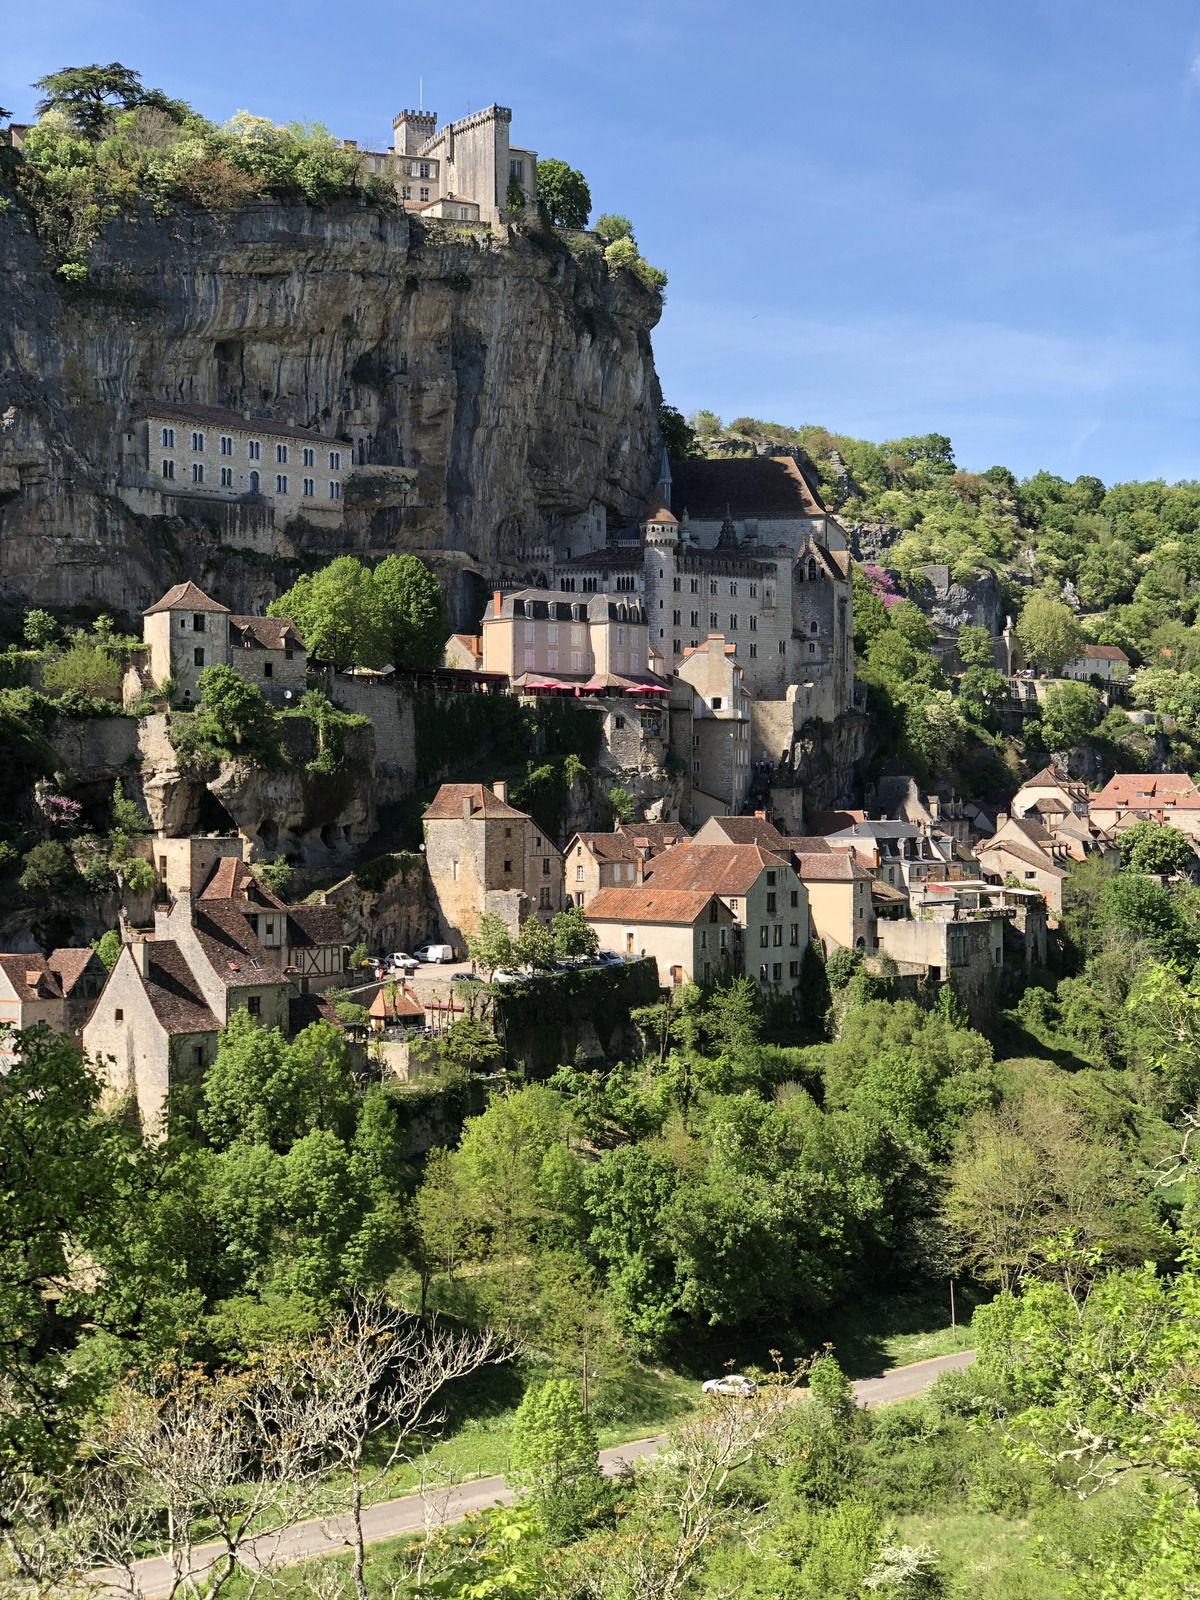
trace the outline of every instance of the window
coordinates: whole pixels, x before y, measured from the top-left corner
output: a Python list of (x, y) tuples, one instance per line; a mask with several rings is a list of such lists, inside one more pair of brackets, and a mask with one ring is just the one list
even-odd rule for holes
[(701, 771), (701, 763), (698, 761), (693, 761), (693, 773), (698, 776)]
[(401, 188), (401, 196), (402, 200), (411, 200), (412, 194), (412, 190), (410, 185), (403, 185)]
[(719, 909), (717, 900), (714, 897), (709, 906), (709, 917), (708, 919), (710, 923), (717, 923), (719, 916)]
[(329, 483), (329, 499), (336, 500), (340, 499), (340, 483), (332, 479)]
[(693, 735), (692, 742), (693, 749), (699, 749), (700, 745), (700, 735)]
[(261, 449), (259, 441), (252, 440), (248, 442), (247, 449), (248, 459), (255, 460), (260, 459)]
[(751, 598), (757, 597), (758, 589), (757, 583), (751, 582), (749, 585), (749, 594)]
[(757, 643), (751, 642), (748, 647), (750, 659), (757, 659)]
[(194, 452), (203, 452), (205, 449), (205, 437), (203, 432), (193, 432), (191, 436), (191, 447)]
[(672, 646), (673, 654), (677, 656), (681, 654), (681, 640), (675, 639)]
[(220, 468), (220, 479), (222, 487), (233, 487), (233, 476), (232, 469), (227, 467)]
[(630, 954), (634, 953), (634, 934), (631, 932), (626, 932), (626, 953)]
[(737, 898), (731, 898), (729, 902), (729, 908), (734, 915), (738, 914), (739, 902)]
[(576, 882), (584, 882), (584, 868), (582, 864), (576, 866)]
[(673, 581), (673, 588), (675, 592), (680, 592), (682, 587), (682, 581), (681, 577), (676, 576)]
[(204, 465), (196, 462), (192, 467), (192, 482), (200, 484), (204, 482)]
[(692, 579), (690, 592), (697, 595), (700, 591), (699, 579)]
[(690, 625), (694, 628), (699, 627), (700, 623), (700, 614), (696, 611), (692, 611), (690, 614)]
[(716, 580), (710, 580), (710, 594), (715, 596), (718, 592), (718, 585)]
[(673, 625), (678, 627), (681, 623), (682, 614), (680, 610), (673, 610)]
[(512, 833), (511, 826), (506, 826), (504, 832), (504, 837), (507, 839), (511, 839)]
[(769, 945), (769, 938), (770, 930), (768, 925), (760, 925), (760, 931), (759, 944), (761, 948), (767, 948)]
[(751, 614), (748, 620), (748, 627), (751, 632), (757, 632), (757, 614)]
[(775, 886), (777, 881), (777, 870), (769, 870), (766, 875), (766, 879), (768, 886)]
[(222, 435), (220, 438), (220, 453), (224, 456), (233, 456), (233, 441), (231, 436)]
[(194, 656), (194, 665), (200, 667), (204, 667), (205, 657), (205, 652), (203, 647), (196, 647), (193, 652)]
[(781, 946), (783, 942), (783, 924), (775, 924), (773, 934), (773, 944), (777, 947)]
[(761, 964), (759, 970), (759, 981), (765, 984), (768, 980), (768, 966), (765, 964)]
[(778, 984), (782, 979), (782, 963), (774, 963), (772, 969), (772, 981)]
[(123, 1022), (123, 1008), (117, 1008), (114, 1012), (114, 1022)]
[(288, 463), (288, 446), (284, 444), (277, 444), (276, 449), (276, 459), (277, 463)]
[[(808, 647), (810, 655), (816, 655), (816, 645), (811, 643), (810, 643)], [(782, 642), (781, 647), (782, 649)]]
[(503, 863), (503, 872), (510, 875), (512, 871), (512, 860), (505, 860)]
[(736, 597), (738, 592), (738, 587), (736, 582), (730, 582), (729, 592), (732, 597)]
[(738, 625), (738, 619), (737, 614), (730, 614), (729, 623), (731, 631), (737, 630)]
[(777, 909), (776, 901), (777, 897), (775, 891), (767, 894), (767, 913), (774, 914)]
[(792, 908), (798, 907), (799, 901), (799, 890), (792, 890), (790, 897), (790, 903)]
[(257, 995), (250, 995), (247, 1000), (247, 1010), (249, 1015), (254, 1016), (261, 1016), (261, 997)]
[(200, 613), (198, 614), (193, 614), (192, 631), (197, 633), (206, 631), (206, 621), (205, 614)]
[(288, 487), (288, 482), (287, 475), (283, 474), (277, 474), (276, 479), (276, 492), (281, 493), (287, 493)]
[(548, 876), (551, 870), (551, 863), (549, 857), (542, 858), (542, 871), (543, 875)]
[(161, 443), (163, 448), (174, 448), (174, 430), (164, 426), (161, 431)]
[(429, 162), (423, 162), (418, 164), (417, 176), (421, 178), (426, 178), (430, 177), (431, 169)]
[(539, 897), (539, 909), (546, 909), (551, 907), (551, 890), (547, 887), (541, 887)]
[(302, 466), (312, 468), (315, 464), (315, 451), (311, 448), (305, 447), (302, 452)]
[(305, 477), (302, 481), (302, 495), (312, 497), (314, 493), (314, 479)]
[(718, 614), (712, 611), (709, 615), (709, 625), (711, 629), (717, 629), (718, 625)]
[(519, 182), (523, 182), (524, 178), (524, 164), (522, 159), (510, 158), (510, 177), (516, 178)]
[(329, 451), (329, 470), (340, 470), (340, 451)]
[(1028, 870), (1024, 872), (1024, 878), (1027, 880), (1032, 880), (1036, 878), (1036, 871), (1032, 870)]
[(419, 196), (420, 201), (428, 201), (430, 196), (430, 192), (428, 187), (420, 187)]
[(273, 677), (273, 663), (267, 661), (263, 666), (263, 676), (268, 679)]
[(614, 719), (614, 725), (617, 730), (621, 730), (624, 729), (626, 720), (624, 716), (618, 715)]
[(260, 492), (260, 474), (256, 471), (251, 471), (249, 475), (249, 485), (251, 493), (256, 494)]
[(714, 696), (711, 700), (711, 708), (714, 710), (720, 710), (722, 707), (722, 697), (718, 696)]
[(173, 460), (162, 460), (162, 475), (164, 479), (173, 480), (175, 476), (175, 465)]

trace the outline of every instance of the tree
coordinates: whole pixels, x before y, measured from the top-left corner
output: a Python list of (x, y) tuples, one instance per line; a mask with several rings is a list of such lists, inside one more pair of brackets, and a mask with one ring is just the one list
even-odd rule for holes
[(242, 1009), (233, 1012), (221, 1039), (215, 1060), (205, 1073), (200, 1123), (209, 1139), (220, 1149), (238, 1142), (265, 1144), (282, 1153), (314, 1128), (347, 1131), (353, 1124), (353, 1092), (347, 1047), (342, 1031), (327, 1020), (309, 1025), (290, 1045), (278, 1029), (264, 1029)]
[(94, 64), (89, 66), (63, 69), (35, 81), (31, 86), (44, 92), (34, 108), (39, 116), (51, 111), (61, 112), (81, 134), (96, 139), (113, 111), (130, 109), (147, 102), (147, 95), (139, 74), (116, 61), (105, 66)]
[(607, 799), (616, 820), (627, 823), (634, 820), (637, 808), (635, 798), (631, 792), (621, 786), (613, 785), (608, 792)]
[(23, 624), (23, 637), (28, 647), (35, 650), (45, 650), (51, 646), (58, 634), (58, 625), (51, 614), (41, 609), (31, 609), (26, 611)]
[(1144, 820), (1136, 823), (1122, 834), (1120, 838), (1122, 867), (1139, 873), (1159, 875), (1168, 877), (1191, 872), (1196, 867), (1197, 857), (1188, 836), (1178, 829)]
[(757, 987), (752, 980), (742, 977), (719, 986), (711, 992), (705, 1026), (711, 1040), (721, 1052), (735, 1059), (743, 1058), (759, 1044), (761, 1029)]
[(485, 912), (480, 917), (474, 932), (468, 935), (466, 941), (468, 953), (471, 959), (490, 976), (496, 969), (509, 967), (514, 962), (514, 945), (506, 923), (498, 913)]
[(1086, 641), (1070, 607), (1041, 590), (1032, 594), (1021, 612), (1016, 629), (1018, 638), (1028, 658), (1053, 676), (1060, 673), (1066, 662), (1079, 656)]
[(1078, 682), (1064, 681), (1050, 686), (1041, 707), (1040, 720), (1041, 738), (1046, 749), (1052, 751), (1069, 751), (1077, 748), (1096, 726), (1099, 719), (1099, 695), (1095, 689)]
[(486, 1067), (499, 1058), (502, 1052), (500, 1044), (492, 1030), (483, 1021), (465, 1015), (454, 1022), (441, 1041), (441, 1053), (453, 1063), (471, 1072)]
[(572, 229), (586, 228), (591, 208), (590, 190), (583, 176), (564, 161), (553, 158), (539, 159), (537, 166), (537, 197), (553, 224)]
[(598, 936), (585, 917), (581, 907), (572, 906), (554, 916), (551, 927), (555, 955), (562, 959), (577, 958), (594, 954), (598, 946)]
[(619, 214), (602, 213), (596, 220), (592, 229), (608, 243), (620, 238), (633, 237), (633, 228), (629, 219)]
[(966, 667), (989, 668), (993, 667), (994, 647), (993, 639), (987, 629), (963, 623), (959, 629), (957, 639), (957, 648), (960, 659)]
[(567, 1379), (552, 1379), (527, 1389), (513, 1420), (511, 1457), (516, 1482), (530, 1486), (539, 1495), (549, 1495), (580, 1478), (598, 1475), (598, 1443), (595, 1431), (583, 1410), (577, 1386)]
[(278, 746), (278, 717), (256, 686), (245, 681), (229, 667), (218, 665), (205, 668), (197, 679), (202, 703), (195, 716), (195, 732), (201, 741), (233, 751), (243, 750), (248, 754), (271, 755)]
[(24, 857), (23, 869), (18, 881), (24, 891), (39, 898), (58, 899), (74, 894), (79, 888), (79, 875), (72, 855), (60, 841), (52, 840), (35, 845)]
[(540, 923), (536, 915), (530, 914), (522, 924), (514, 948), (514, 955), (519, 964), (536, 970), (547, 971), (552, 970), (555, 958), (555, 946), (553, 934)]
[(390, 652), (392, 636), (389, 620), (383, 613), (372, 573), (352, 556), (342, 556), (314, 574), (301, 576), (291, 588), (269, 604), (268, 615), (292, 618), (305, 640), (311, 656), (341, 671), (355, 665), (374, 668), (384, 665)]
[(372, 581), (383, 619), (390, 632), (391, 663), (399, 670), (429, 669), (439, 664), (448, 634), (447, 611), (439, 584), (428, 566), (414, 555), (389, 555), (373, 572)]
[(695, 431), (676, 408), (663, 402), (658, 409), (659, 428), (669, 460), (678, 461), (702, 457), (702, 453), (697, 447)]
[(421, 1280), (421, 1313), (424, 1317), (429, 1283), (439, 1271), (451, 1280), (459, 1263), (480, 1247), (473, 1223), (469, 1192), (462, 1179), (454, 1153), (443, 1148), (433, 1148), (426, 1159), (422, 1181), (412, 1201), (408, 1216), (412, 1239), (411, 1257)]
[(56, 696), (72, 693), (87, 697), (120, 701), (123, 675), (118, 664), (100, 647), (79, 640), (62, 656), (45, 664), (42, 673), (42, 685), (47, 695)]
[(285, 901), (291, 889), (293, 876), (292, 869), (286, 858), (281, 856), (263, 866), (257, 875), (265, 887)]
[(110, 973), (114, 969), (121, 952), (122, 942), (118, 930), (109, 928), (92, 947)]
[(110, 834), (124, 837), (144, 835), (150, 831), (149, 824), (136, 802), (124, 797), (121, 779), (114, 781), (113, 790), (108, 809), (108, 829)]

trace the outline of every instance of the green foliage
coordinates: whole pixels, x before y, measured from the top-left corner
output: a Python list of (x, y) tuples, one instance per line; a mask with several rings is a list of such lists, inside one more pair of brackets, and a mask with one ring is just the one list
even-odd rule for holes
[(144, 835), (150, 831), (149, 823), (136, 802), (124, 796), (122, 783), (119, 778), (114, 781), (113, 790), (108, 809), (108, 830), (110, 834), (126, 837)]
[(577, 958), (593, 954), (599, 945), (595, 931), (587, 921), (581, 908), (572, 906), (554, 916), (551, 926), (554, 952), (559, 959)]
[(310, 772), (332, 775), (361, 764), (361, 757), (353, 758), (346, 752), (346, 734), (370, 727), (370, 719), (363, 715), (345, 712), (339, 708), (320, 690), (310, 689), (304, 692), (296, 706), (282, 714), (286, 716), (306, 718), (310, 726), (317, 752), (307, 765)]
[(62, 656), (45, 664), (42, 674), (43, 687), (49, 695), (56, 698), (68, 695), (104, 699), (119, 702), (121, 697), (122, 674), (120, 666), (98, 645), (79, 640)]
[(593, 224), (593, 230), (607, 242), (611, 242), (619, 238), (632, 237), (633, 229), (629, 219), (619, 214), (602, 213)]
[(571, 229), (586, 229), (591, 207), (590, 191), (583, 175), (561, 160), (548, 157), (537, 162), (537, 197), (553, 224)]
[(156, 882), (153, 868), (149, 862), (139, 857), (132, 857), (121, 866), (121, 877), (126, 888), (133, 894), (147, 894)]
[(523, 212), (528, 202), (524, 188), (519, 179), (514, 175), (510, 176), (506, 190), (505, 207), (510, 214), (518, 214)]
[(1047, 593), (1038, 591), (1031, 596), (1023, 608), (1017, 624), (1017, 635), (1028, 659), (1049, 674), (1058, 674), (1068, 660), (1076, 658), (1081, 652), (1085, 641), (1084, 636), (1070, 608)]
[(369, 958), (369, 952), (365, 943), (360, 941), (351, 948), (347, 955), (347, 970), (357, 970), (367, 965)]
[(341, 1031), (326, 1021), (311, 1024), (289, 1045), (278, 1029), (266, 1030), (243, 1010), (236, 1010), (223, 1033), (216, 1058), (205, 1075), (200, 1125), (216, 1149), (228, 1149), (237, 1143), (264, 1145), (282, 1153), (313, 1130), (343, 1132), (353, 1119), (347, 1047)]
[(19, 880), (20, 886), (25, 893), (42, 902), (61, 900), (77, 894), (82, 884), (71, 854), (61, 842), (52, 839), (36, 845), (25, 854)]
[(91, 945), (109, 972), (114, 969), (121, 952), (121, 939), (118, 930), (110, 929)]
[(58, 634), (58, 625), (52, 615), (44, 610), (33, 608), (25, 612), (23, 623), (23, 636), (26, 643), (31, 649), (41, 651), (48, 649), (54, 642)]
[(96, 64), (86, 67), (66, 68), (37, 80), (32, 86), (43, 91), (35, 109), (39, 117), (50, 112), (61, 113), (84, 138), (97, 139), (115, 111), (127, 111), (142, 105), (150, 105), (161, 110), (171, 105), (160, 90), (144, 90), (139, 74), (117, 62), (104, 66)]
[(502, 1055), (502, 1048), (491, 1029), (483, 1021), (464, 1015), (453, 1023), (440, 1042), (441, 1053), (446, 1059), (468, 1071), (476, 1071), (490, 1067)]
[(260, 880), (267, 889), (286, 901), (292, 886), (293, 876), (292, 869), (285, 857), (280, 856), (260, 868), (258, 874)]
[(994, 647), (992, 637), (985, 628), (965, 624), (959, 627), (957, 638), (957, 648), (959, 656), (965, 667), (991, 668), (993, 663)]
[(475, 931), (467, 936), (467, 950), (470, 957), (478, 966), (490, 975), (497, 969), (510, 966), (514, 960), (514, 944), (504, 919), (498, 913), (486, 912), (480, 915)]
[(204, 745), (243, 759), (277, 760), (279, 747), (278, 717), (256, 687), (225, 666), (210, 666), (199, 673), (198, 686), (202, 701), (193, 723), (194, 735)]
[(628, 823), (635, 820), (637, 807), (634, 795), (620, 785), (613, 785), (608, 792), (607, 798), (615, 819), (620, 822)]
[(403, 869), (405, 857), (393, 854), (384, 854), (362, 863), (355, 871), (355, 881), (359, 887), (371, 893), (380, 893)]
[(535, 970), (547, 971), (553, 968), (555, 957), (555, 939), (549, 928), (544, 927), (535, 915), (530, 914), (521, 925), (518, 937), (513, 946), (514, 955), (517, 963)]
[(658, 422), (660, 431), (669, 460), (676, 461), (699, 457), (703, 454), (697, 447), (697, 437), (696, 432), (677, 409), (663, 402), (658, 407)]
[(353, 556), (342, 556), (314, 574), (301, 576), (291, 588), (269, 604), (268, 615), (292, 618), (301, 633), (311, 657), (341, 670), (354, 666), (379, 668), (388, 657), (392, 636), (391, 620), (385, 615), (370, 571)]
[(616, 239), (606, 247), (604, 254), (605, 260), (610, 267), (617, 271), (625, 269), (631, 271), (647, 289), (659, 292), (667, 285), (667, 273), (651, 266), (641, 254), (632, 236), (623, 236)]
[(837, 947), (824, 965), (826, 976), (830, 989), (840, 990), (845, 988), (861, 966), (863, 957), (859, 949), (848, 947)]
[(512, 1463), (520, 1481), (545, 1494), (583, 1477), (598, 1475), (598, 1444), (594, 1428), (584, 1414), (576, 1384), (563, 1379), (552, 1379), (527, 1389), (513, 1422)]
[(1122, 868), (1140, 873), (1167, 876), (1191, 872), (1195, 868), (1197, 859), (1188, 836), (1178, 829), (1144, 820), (1135, 823), (1120, 835)]
[(1081, 683), (1065, 681), (1050, 686), (1041, 707), (1040, 734), (1047, 751), (1064, 752), (1077, 748), (1096, 727), (1100, 718), (1099, 695), (1095, 689)]
[(375, 568), (371, 580), (384, 621), (390, 633), (390, 659), (398, 670), (432, 669), (440, 663), (449, 629), (446, 607), (438, 582), (427, 565), (416, 556), (392, 554)]

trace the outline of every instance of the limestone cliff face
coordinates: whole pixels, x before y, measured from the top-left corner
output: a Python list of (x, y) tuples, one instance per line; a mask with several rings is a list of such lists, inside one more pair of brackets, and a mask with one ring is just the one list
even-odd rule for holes
[[(0, 603), (95, 603), (131, 616), (184, 574), (220, 587), (221, 597), (235, 609), (255, 610), (293, 578), (300, 558), (409, 549), (429, 558), (446, 585), (456, 623), (468, 621), (487, 585), (504, 570), (518, 576), (559, 522), (599, 501), (618, 519), (634, 516), (651, 485), (659, 392), (649, 339), (662, 303), (627, 271), (612, 273), (597, 253), (575, 257), (557, 237), (494, 236), (426, 227), (401, 214), (345, 205), (324, 210), (266, 200), (230, 214), (176, 213), (157, 220), (147, 208), (108, 227), (93, 250), (88, 287), (71, 291), (46, 268), (38, 241), (18, 215), (0, 216)], [(132, 511), (119, 492), (144, 465), (122, 455), (125, 427), (137, 403), (153, 398), (245, 410), (351, 442), (358, 473), (340, 531), (277, 524), (274, 555), (246, 547), (202, 501), (184, 501), (170, 518)], [(415, 491), (385, 469), (416, 468)]]

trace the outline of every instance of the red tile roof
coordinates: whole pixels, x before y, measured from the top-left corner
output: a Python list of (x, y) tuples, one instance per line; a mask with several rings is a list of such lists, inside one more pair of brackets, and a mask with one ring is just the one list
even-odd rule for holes
[(463, 820), (463, 801), (470, 799), (472, 816), (525, 818), (526, 814), (510, 806), (499, 798), (489, 786), (477, 784), (442, 784), (430, 806), (424, 813), (423, 820)]
[(669, 849), (647, 862), (645, 868), (647, 881), (654, 888), (685, 890), (730, 896), (745, 896), (767, 868), (788, 870), (790, 865), (784, 855), (770, 853), (756, 844), (697, 844), (693, 841)]
[(1105, 660), (1128, 663), (1128, 657), (1122, 650), (1115, 646), (1088, 644), (1083, 650), (1079, 659)]
[(288, 618), (230, 615), (230, 646), (273, 650), (296, 649), (304, 652), (306, 647), (293, 621)]
[(656, 889), (648, 884), (642, 887), (601, 889), (592, 899), (583, 914), (588, 921), (609, 921), (639, 924), (692, 925), (703, 915), (713, 898), (713, 890), (689, 892), (675, 889)]
[(639, 853), (632, 839), (627, 838), (619, 833), (589, 832), (579, 832), (569, 841), (564, 854), (569, 854), (575, 846), (581, 845), (599, 860), (614, 862), (636, 862), (639, 858)]
[(1165, 799), (1186, 800), (1190, 806), (1200, 806), (1200, 792), (1187, 774), (1116, 774), (1100, 792), (1091, 796), (1092, 807), (1127, 806), (1136, 805), (1147, 807), (1161, 806)]
[(15, 953), (11, 954), (0, 954), (0, 965), (20, 1001), (27, 1003), (37, 1000), (58, 999), (63, 998), (61, 982), (40, 953), (30, 954)]
[(631, 822), (617, 824), (616, 832), (632, 840), (639, 849), (647, 848), (661, 850), (690, 838), (690, 830), (681, 823), (673, 822)]
[(811, 836), (822, 836), (842, 831), (856, 823), (868, 820), (866, 812), (862, 810), (837, 810), (839, 811), (816, 812), (810, 813), (806, 819), (809, 825)]
[(195, 585), (192, 580), (173, 585), (155, 604), (144, 611), (143, 617), (171, 610), (202, 611), (221, 613), (228, 613), (228, 608), (213, 600)]
[[(787, 845), (785, 838), (768, 820), (754, 816), (718, 816), (708, 818), (698, 834), (719, 830), (729, 844), (755, 844), (781, 855), (786, 855)], [(715, 842), (705, 838), (704, 843)]]
[(785, 845), (796, 855), (833, 855), (833, 848), (824, 836), (789, 836), (785, 838)]
[(997, 854), (1003, 852), (1027, 866), (1035, 868), (1053, 877), (1066, 878), (1066, 872), (1057, 866), (1039, 850), (1010, 840), (993, 841), (989, 840), (980, 844), (976, 851), (977, 858), (982, 862), (985, 854)]

